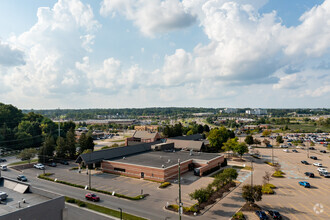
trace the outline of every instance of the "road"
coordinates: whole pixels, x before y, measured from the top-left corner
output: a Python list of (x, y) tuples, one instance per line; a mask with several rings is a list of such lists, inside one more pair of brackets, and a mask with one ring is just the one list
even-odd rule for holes
[[(143, 201), (132, 201), (102, 194), (100, 203), (98, 204), (112, 209), (118, 210), (119, 206), (124, 212), (139, 216), (149, 219), (175, 219), (178, 217), (176, 213), (174, 213), (161, 209), (153, 209), (152, 201), (145, 200)], [(35, 187), (53, 192), (58, 194), (67, 196), (82, 200), (85, 200), (84, 196), (87, 191), (82, 189), (77, 188), (52, 182), (44, 180), (39, 179), (35, 176), (33, 176), (25, 172), (24, 174), (29, 180), (29, 184)], [(12, 169), (8, 169), (8, 171), (1, 172), (3, 176), (15, 179), (19, 173), (18, 171)], [(181, 219), (189, 219), (192, 217), (185, 216)]]

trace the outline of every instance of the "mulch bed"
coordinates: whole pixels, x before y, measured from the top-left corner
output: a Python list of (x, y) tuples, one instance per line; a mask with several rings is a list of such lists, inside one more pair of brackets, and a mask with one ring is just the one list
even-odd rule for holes
[(242, 207), (240, 211), (252, 211), (263, 210), (256, 204), (251, 204), (247, 202), (248, 203), (245, 203)]

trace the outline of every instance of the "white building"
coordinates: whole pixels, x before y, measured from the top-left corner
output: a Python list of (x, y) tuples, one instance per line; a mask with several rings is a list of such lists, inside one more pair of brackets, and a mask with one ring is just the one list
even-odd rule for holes
[(245, 110), (247, 111), (245, 112), (246, 114), (259, 115), (267, 115), (267, 110), (265, 109), (256, 108), (256, 109)]
[(237, 113), (238, 110), (235, 108), (226, 108), (222, 111), (220, 112), (227, 113)]

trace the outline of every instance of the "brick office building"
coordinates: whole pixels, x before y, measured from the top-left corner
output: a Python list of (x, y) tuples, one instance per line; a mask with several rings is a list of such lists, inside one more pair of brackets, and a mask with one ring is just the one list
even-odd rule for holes
[(145, 143), (141, 144), (96, 151), (92, 153), (83, 154), (79, 156), (76, 162), (79, 163), (91, 164), (100, 163), (103, 172), (105, 172), (158, 181), (167, 181), (178, 176), (178, 161), (180, 158), (181, 166), (181, 173), (198, 171), (197, 175), (202, 176), (204, 172), (209, 171), (207, 170), (218, 168), (224, 161), (224, 155), (213, 153), (207, 153), (187, 151), (178, 151), (173, 148), (172, 149), (166, 148), (166, 150), (152, 150), (154, 145), (160, 144), (162, 142), (154, 142), (152, 143)]

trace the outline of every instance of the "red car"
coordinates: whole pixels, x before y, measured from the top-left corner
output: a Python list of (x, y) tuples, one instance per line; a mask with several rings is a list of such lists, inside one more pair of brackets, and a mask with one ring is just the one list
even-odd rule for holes
[(89, 200), (94, 201), (98, 201), (101, 199), (99, 197), (92, 193), (87, 193), (85, 196), (86, 199)]

